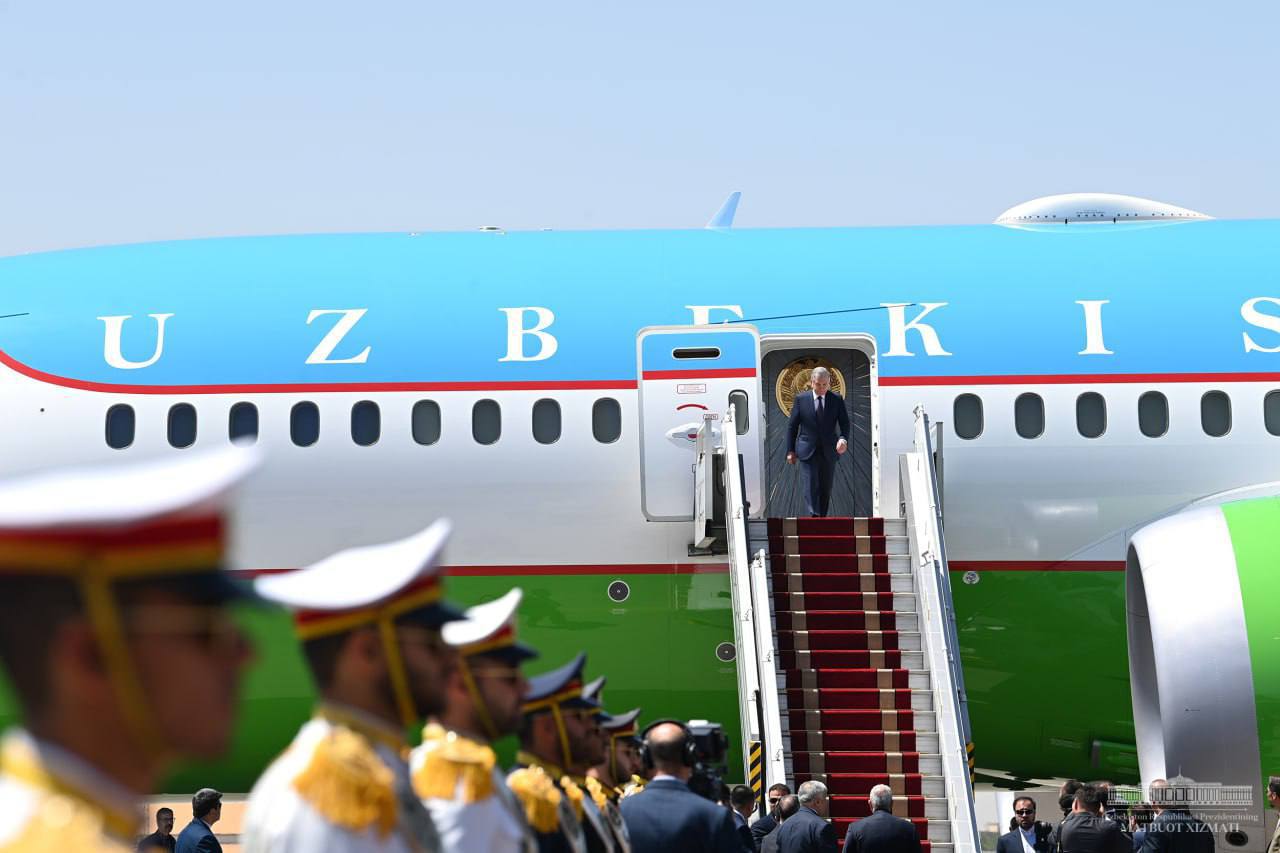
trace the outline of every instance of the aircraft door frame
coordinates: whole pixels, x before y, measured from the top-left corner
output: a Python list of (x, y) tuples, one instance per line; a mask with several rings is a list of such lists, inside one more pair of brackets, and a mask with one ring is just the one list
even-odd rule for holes
[(694, 436), (705, 412), (724, 418), (733, 392), (746, 393), (748, 405), (747, 431), (737, 437), (743, 462), (746, 494), (754, 517), (763, 511), (762, 421), (760, 417), (760, 337), (756, 327), (746, 324), (710, 326), (658, 326), (642, 328), (637, 335), (637, 357), (641, 506), (647, 521), (691, 521), (694, 516)]

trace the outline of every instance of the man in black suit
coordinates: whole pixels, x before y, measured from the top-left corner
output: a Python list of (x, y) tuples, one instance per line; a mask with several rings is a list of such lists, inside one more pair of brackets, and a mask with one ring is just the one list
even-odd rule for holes
[(825, 367), (817, 366), (811, 373), (811, 390), (795, 396), (790, 416), (787, 437), (787, 464), (801, 464), (802, 486), (808, 515), (818, 517), (827, 516), (835, 468), (838, 457), (847, 451), (850, 426), (843, 399), (830, 388), (830, 373)]
[(1035, 853), (1050, 853), (1049, 838), (1053, 830), (1052, 826), (1036, 819), (1036, 803), (1030, 797), (1018, 797), (1013, 803), (1016, 826), (1008, 833), (1000, 837), (997, 846), (997, 853), (1025, 853), (1029, 850)]
[(1208, 825), (1191, 815), (1189, 811), (1173, 806), (1180, 800), (1173, 793), (1167, 781), (1159, 779), (1152, 782), (1150, 793), (1156, 816), (1146, 829), (1140, 853), (1215, 853), (1215, 842), (1213, 832)]
[(871, 788), (869, 799), (872, 814), (851, 824), (847, 832), (844, 847), (845, 853), (921, 853), (921, 846), (916, 828), (911, 821), (892, 815), (892, 790), (889, 786), (881, 784)]
[(645, 734), (645, 750), (656, 774), (641, 792), (622, 799), (620, 808), (630, 835), (632, 853), (744, 853), (730, 811), (690, 791), (687, 782), (692, 772), (688, 730), (678, 722), (662, 722), (650, 728)]
[(764, 837), (772, 833), (780, 823), (778, 819), (778, 811), (781, 799), (791, 794), (789, 787), (781, 783), (776, 783), (767, 790), (768, 812), (755, 823), (751, 825), (751, 834), (755, 851), (761, 851)]
[(733, 815), (736, 830), (742, 843), (743, 849), (749, 853), (755, 853), (755, 844), (749, 822), (751, 815), (755, 812), (756, 800), (755, 794), (752, 788), (746, 785), (736, 785), (730, 791), (730, 805)]
[(193, 819), (178, 836), (176, 844), (176, 853), (221, 853), (222, 848), (212, 829), (213, 823), (220, 819), (222, 793), (210, 788), (202, 788), (194, 795), (192, 801)]
[(1054, 831), (1050, 838), (1051, 849), (1061, 848), (1062, 853), (1131, 853), (1133, 843), (1117, 822), (1109, 820), (1103, 814), (1101, 794), (1094, 785), (1083, 785), (1076, 792), (1070, 814)]
[(838, 848), (835, 829), (826, 818), (829, 810), (828, 788), (822, 782), (811, 780), (800, 785), (797, 794), (800, 806), (796, 814), (778, 828), (778, 853), (836, 853)]
[(779, 847), (780, 827), (799, 810), (799, 800), (795, 795), (785, 794), (779, 801), (776, 810), (776, 823), (773, 830), (768, 833), (762, 838), (759, 853), (779, 853)]

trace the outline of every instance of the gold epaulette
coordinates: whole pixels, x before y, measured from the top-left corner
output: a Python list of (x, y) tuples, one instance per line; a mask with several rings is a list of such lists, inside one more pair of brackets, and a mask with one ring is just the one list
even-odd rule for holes
[(538, 833), (553, 833), (559, 829), (559, 808), (561, 800), (561, 794), (550, 777), (539, 767), (531, 766), (514, 770), (507, 778), (508, 785), (521, 803), (530, 826)]
[(606, 790), (599, 780), (593, 777), (586, 777), (585, 782), (588, 791), (599, 809), (604, 810), (609, 800)]
[(638, 775), (633, 775), (630, 781), (626, 786), (622, 794), (623, 797), (628, 797), (643, 791), (647, 781)]
[(493, 771), (496, 761), (495, 752), (487, 746), (432, 724), (424, 732), (423, 763), (413, 776), (414, 789), (420, 798), (452, 800), (460, 795), (462, 803), (472, 803), (484, 800), (493, 795)]
[(35, 807), (35, 811), (19, 834), (0, 846), (0, 853), (49, 853), (72, 850), (87, 853), (129, 853), (130, 847), (106, 834), (103, 820), (98, 812), (72, 797), (52, 795), (42, 797)]
[(560, 781), (560, 786), (566, 795), (570, 804), (572, 807), (577, 820), (581, 822), (584, 816), (584, 808), (583, 801), (585, 795), (571, 777), (564, 775)]
[(310, 806), (326, 819), (337, 825), (356, 832), (376, 828), (379, 835), (384, 838), (395, 828), (397, 821), (397, 804), (394, 788), (394, 776), (367, 739), (343, 727), (334, 727), (316, 744), (309, 764), (293, 781), (293, 787)]

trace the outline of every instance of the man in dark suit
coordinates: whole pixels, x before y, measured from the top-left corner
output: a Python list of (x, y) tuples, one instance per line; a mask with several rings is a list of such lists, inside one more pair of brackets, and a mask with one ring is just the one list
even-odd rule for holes
[(1117, 822), (1109, 820), (1103, 814), (1101, 794), (1094, 785), (1083, 785), (1076, 791), (1071, 813), (1054, 831), (1050, 838), (1051, 849), (1061, 848), (1062, 853), (1131, 853), (1132, 841)]
[(843, 399), (830, 388), (830, 373), (825, 367), (817, 366), (811, 372), (811, 389), (796, 396), (791, 410), (787, 436), (787, 464), (801, 464), (802, 491), (805, 497), (807, 513), (811, 516), (827, 516), (835, 468), (838, 457), (846, 452), (848, 444), (849, 422)]
[(1214, 853), (1215, 845), (1214, 834), (1209, 826), (1192, 815), (1185, 809), (1173, 807), (1179, 800), (1173, 793), (1167, 781), (1159, 779), (1152, 782), (1150, 793), (1156, 816), (1146, 829), (1140, 853)]
[(630, 835), (632, 853), (744, 853), (730, 811), (690, 791), (687, 782), (693, 772), (688, 760), (688, 730), (678, 723), (664, 722), (654, 726), (645, 734), (645, 750), (656, 774), (641, 792), (622, 799), (620, 808)]
[(174, 822), (174, 814), (171, 808), (161, 806), (156, 813), (157, 831), (140, 840), (136, 848), (137, 853), (174, 853), (176, 840), (172, 833)]
[(776, 783), (767, 790), (768, 812), (751, 826), (751, 834), (755, 851), (761, 851), (763, 838), (771, 833), (781, 823), (778, 819), (778, 810), (782, 798), (791, 794), (789, 787), (781, 783)]
[(871, 810), (870, 815), (851, 824), (847, 832), (844, 847), (845, 853), (921, 853), (921, 846), (916, 828), (909, 820), (896, 817), (892, 814), (892, 790), (889, 786), (881, 784), (871, 788), (869, 799)]
[(1035, 853), (1050, 853), (1049, 838), (1054, 827), (1036, 819), (1036, 803), (1030, 797), (1018, 797), (1013, 803), (1016, 826), (1008, 833), (1000, 837), (997, 844), (997, 853), (1026, 853), (1028, 848)]
[(730, 791), (730, 806), (732, 811), (736, 829), (744, 849), (748, 853), (755, 853), (755, 842), (752, 835), (749, 819), (755, 810), (756, 798), (753, 789), (746, 785), (736, 785)]
[(836, 853), (838, 848), (835, 829), (826, 818), (829, 810), (828, 792), (825, 784), (814, 779), (800, 784), (797, 795), (800, 806), (795, 815), (778, 828), (778, 853)]
[(194, 795), (192, 801), (193, 820), (184, 828), (177, 838), (176, 853), (221, 853), (222, 848), (212, 829), (212, 825), (220, 818), (222, 793), (210, 788), (203, 788)]
[(776, 823), (773, 829), (762, 838), (758, 853), (779, 853), (779, 847), (780, 827), (799, 810), (799, 800), (795, 795), (787, 794), (780, 799), (776, 810)]

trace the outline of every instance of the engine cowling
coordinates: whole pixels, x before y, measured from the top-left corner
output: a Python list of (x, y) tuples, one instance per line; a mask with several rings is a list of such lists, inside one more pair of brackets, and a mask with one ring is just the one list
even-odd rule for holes
[(1129, 659), (1139, 765), (1144, 785), (1156, 778), (1192, 780), (1187, 790), (1202, 798), (1247, 799), (1246, 804), (1191, 803), (1191, 810), (1214, 826), (1218, 850), (1264, 851), (1268, 844), (1264, 818), (1266, 776), (1280, 773), (1280, 498), (1270, 497), (1188, 509), (1145, 526), (1131, 537), (1127, 555), (1126, 590)]

